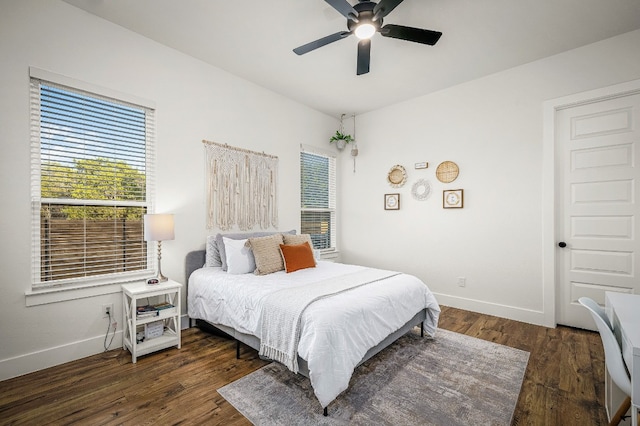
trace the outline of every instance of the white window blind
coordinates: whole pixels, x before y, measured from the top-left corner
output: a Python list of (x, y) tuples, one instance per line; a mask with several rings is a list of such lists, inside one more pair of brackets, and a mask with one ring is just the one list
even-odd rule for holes
[(143, 238), (143, 214), (153, 211), (152, 206), (154, 183), (154, 113), (152, 109), (36, 78), (31, 76), (31, 92), (32, 243), (33, 287), (38, 288), (75, 283), (89, 283), (106, 279), (123, 280), (153, 269), (153, 258)]
[(336, 157), (311, 148), (302, 147), (300, 155), (301, 181), (301, 233), (310, 234), (315, 248), (322, 250), (336, 249)]

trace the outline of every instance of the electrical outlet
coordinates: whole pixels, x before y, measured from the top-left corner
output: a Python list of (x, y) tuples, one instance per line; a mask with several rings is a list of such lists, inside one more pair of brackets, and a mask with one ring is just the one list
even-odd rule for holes
[(466, 285), (466, 278), (464, 277), (458, 277), (458, 281), (457, 282), (459, 287), (465, 287)]
[(109, 314), (110, 314), (112, 318), (114, 316), (113, 303), (108, 303), (110, 304), (103, 304), (102, 307), (102, 317), (105, 318), (109, 318)]

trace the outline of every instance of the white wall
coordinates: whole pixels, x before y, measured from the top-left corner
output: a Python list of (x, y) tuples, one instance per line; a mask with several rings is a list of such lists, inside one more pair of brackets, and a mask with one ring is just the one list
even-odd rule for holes
[[(122, 316), (120, 293), (112, 293), (63, 302), (26, 307), (25, 293), (30, 287), (30, 226), (29, 65), (110, 89), (153, 101), (157, 112), (157, 212), (175, 212), (176, 240), (163, 243), (163, 273), (180, 282), (184, 281), (183, 262), (188, 251), (204, 247), (205, 235), (203, 138), (280, 156), (279, 211), (280, 229), (299, 229), (299, 143), (326, 146), (326, 138), (335, 131), (337, 119), (320, 113), (93, 16), (58, 0), (0, 0), (0, 147), (0, 192), (2, 199), (0, 262), (0, 380), (99, 352), (102, 348), (106, 324), (100, 313), (102, 303), (114, 303), (117, 318)], [(119, 334), (111, 347), (122, 344)]]
[[(640, 30), (613, 38), (356, 117), (359, 153), (356, 173), (352, 173), (352, 160), (343, 154), (341, 165), (341, 255), (343, 261), (411, 272), (425, 281), (443, 304), (539, 324), (554, 325), (553, 277), (543, 275), (543, 107), (543, 101), (579, 92), (640, 78)], [(440, 183), (435, 176), (436, 165), (445, 160), (455, 161), (460, 167), (460, 178), (449, 184)], [(395, 164), (405, 165), (409, 176), (407, 184), (398, 190), (386, 184), (387, 171)], [(464, 209), (442, 209), (442, 190), (464, 188)], [(420, 178), (428, 179), (432, 186), (431, 198), (421, 202), (411, 198), (411, 185)], [(384, 211), (383, 193), (401, 193), (401, 210)], [(414, 162), (430, 162), (427, 170), (414, 170)], [(457, 277), (466, 277), (466, 288), (457, 287)]]

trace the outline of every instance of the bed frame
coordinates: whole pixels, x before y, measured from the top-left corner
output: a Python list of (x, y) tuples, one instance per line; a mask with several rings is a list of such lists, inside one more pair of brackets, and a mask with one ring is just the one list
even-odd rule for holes
[[(389, 335), (381, 342), (366, 353), (363, 358), (356, 367), (360, 365), (381, 351), (402, 336), (415, 327), (420, 326), (421, 337), (424, 337), (424, 328), (423, 324), (427, 317), (427, 310), (424, 309), (419, 312), (403, 326), (395, 332)], [(196, 320), (195, 325), (199, 325), (204, 324), (205, 329), (213, 329), (213, 332), (220, 332), (236, 340), (236, 358), (240, 359), (240, 341), (259, 352), (260, 340), (255, 336), (242, 333), (230, 327), (219, 324), (213, 324), (203, 320)], [(192, 272), (203, 267), (205, 263), (205, 250), (196, 250), (188, 253), (185, 259), (185, 283), (187, 283), (187, 294), (189, 278)], [(298, 356), (299, 373), (308, 378), (309, 374), (308, 365), (306, 361)], [(326, 406), (324, 409), (324, 416), (328, 415)], [(194, 325), (194, 321), (190, 319), (190, 326)]]

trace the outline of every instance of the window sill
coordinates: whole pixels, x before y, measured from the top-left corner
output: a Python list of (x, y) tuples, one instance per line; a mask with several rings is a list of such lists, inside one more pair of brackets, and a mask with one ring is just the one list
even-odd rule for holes
[(39, 289), (33, 289), (25, 291), (25, 301), (27, 307), (62, 302), (111, 294), (120, 293), (122, 284), (142, 281), (150, 275), (147, 274), (139, 277), (129, 277), (125, 280), (118, 281), (113, 279), (107, 282), (97, 282), (90, 284), (67, 285), (62, 287), (54, 287)]
[(334, 250), (321, 251), (320, 256), (321, 260), (333, 261), (337, 261), (339, 258), (339, 251), (334, 249)]

